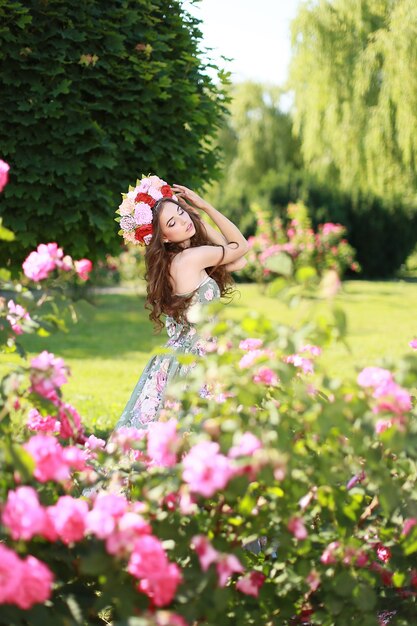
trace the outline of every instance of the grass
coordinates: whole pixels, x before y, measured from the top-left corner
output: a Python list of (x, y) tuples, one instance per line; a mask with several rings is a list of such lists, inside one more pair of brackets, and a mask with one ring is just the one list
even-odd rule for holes
[[(144, 307), (144, 297), (132, 294), (112, 295), (95, 296), (95, 306), (87, 308), (83, 319), (66, 334), (57, 334), (44, 339), (33, 336), (24, 337), (23, 342), (30, 355), (46, 349), (64, 358), (72, 373), (70, 381), (64, 388), (64, 397), (78, 409), (88, 427), (97, 431), (106, 430), (116, 422), (153, 349), (165, 342), (165, 336), (154, 335)], [(330, 374), (337, 377), (353, 375), (357, 368), (376, 363), (383, 357), (394, 359), (408, 351), (408, 343), (417, 333), (417, 324), (414, 312), (417, 307), (417, 291), (413, 282), (401, 281), (383, 282), (347, 281), (336, 301), (347, 313), (349, 330), (348, 339), (350, 350), (341, 344), (331, 345), (321, 359)], [(329, 305), (324, 302), (307, 303), (296, 309), (289, 309), (285, 304), (262, 293), (256, 285), (238, 285), (240, 294), (227, 308), (227, 314), (237, 321), (250, 310), (261, 312), (275, 322), (296, 326)], [(9, 368), (22, 360), (16, 355), (0, 355), (0, 375), (4, 375)]]

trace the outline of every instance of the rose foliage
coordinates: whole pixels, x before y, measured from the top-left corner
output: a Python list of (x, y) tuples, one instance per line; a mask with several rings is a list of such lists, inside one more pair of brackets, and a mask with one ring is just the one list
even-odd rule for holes
[[(353, 380), (330, 379), (320, 367), (320, 354), (330, 341), (344, 336), (343, 313), (336, 310), (326, 318), (310, 319), (298, 329), (272, 325), (267, 319), (249, 315), (239, 324), (228, 321), (214, 304), (215, 317), (204, 332), (218, 339), (190, 370), (185, 390), (183, 380), (171, 382), (161, 420), (145, 431), (127, 427), (110, 435), (107, 441), (85, 432), (78, 411), (63, 399), (63, 390), (70, 374), (61, 357), (42, 351), (0, 382), (0, 516), (0, 623), (9, 625), (130, 624), (139, 626), (234, 625), (350, 624), (377, 625), (381, 615), (393, 615), (400, 626), (412, 624), (416, 613), (417, 573), (415, 562), (417, 547), (417, 430), (413, 392), (417, 379), (415, 340), (411, 340), (407, 356), (389, 367), (367, 367)], [(20, 310), (9, 314), (24, 333), (30, 331), (29, 322)], [(67, 270), (55, 267), (46, 282)], [(179, 357), (191, 366), (189, 355)], [(16, 333), (10, 321), (7, 333)]]

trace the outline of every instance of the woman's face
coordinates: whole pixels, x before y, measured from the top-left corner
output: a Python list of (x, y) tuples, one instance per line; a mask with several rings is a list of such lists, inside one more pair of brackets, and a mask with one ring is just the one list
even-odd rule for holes
[(162, 234), (163, 242), (171, 242), (180, 243), (188, 241), (195, 233), (195, 227), (190, 216), (183, 208), (172, 202), (166, 201), (164, 203), (159, 216), (159, 223)]

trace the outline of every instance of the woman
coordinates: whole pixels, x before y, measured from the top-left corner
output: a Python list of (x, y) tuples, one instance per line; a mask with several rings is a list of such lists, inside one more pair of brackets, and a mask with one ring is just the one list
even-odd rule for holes
[[(115, 428), (127, 427), (146, 428), (148, 423), (156, 420), (163, 405), (166, 386), (173, 376), (186, 374), (188, 367), (179, 365), (174, 352), (189, 353), (199, 355), (204, 354), (204, 347), (194, 325), (187, 316), (192, 306), (207, 304), (231, 292), (232, 279), (229, 272), (245, 266), (244, 256), (248, 250), (248, 243), (239, 230), (232, 222), (194, 192), (181, 185), (170, 186), (154, 175), (144, 179), (127, 194), (119, 208), (121, 231), (127, 242), (144, 243), (147, 247), (145, 255), (147, 288), (147, 300), (146, 307), (150, 309), (150, 318), (159, 330), (163, 327), (161, 316), (166, 315), (165, 324), (169, 338), (166, 347), (171, 348), (174, 353), (155, 356), (150, 360), (140, 378)], [(201, 219), (198, 210), (206, 214), (218, 227), (220, 232)]]

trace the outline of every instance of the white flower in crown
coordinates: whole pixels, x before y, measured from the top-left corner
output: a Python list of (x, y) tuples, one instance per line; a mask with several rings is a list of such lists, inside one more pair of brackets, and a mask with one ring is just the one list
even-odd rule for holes
[(120, 222), (120, 226), (123, 230), (128, 231), (130, 231), (135, 228), (136, 223), (133, 217), (129, 215), (126, 215), (121, 218)]
[(135, 205), (135, 211), (134, 215), (136, 224), (138, 226), (152, 223), (153, 217), (152, 211), (149, 205), (143, 202), (140, 202)]
[(119, 213), (122, 217), (123, 216), (131, 215), (135, 209), (135, 205), (134, 198), (128, 197), (128, 194), (123, 200), (123, 201), (119, 206)]

